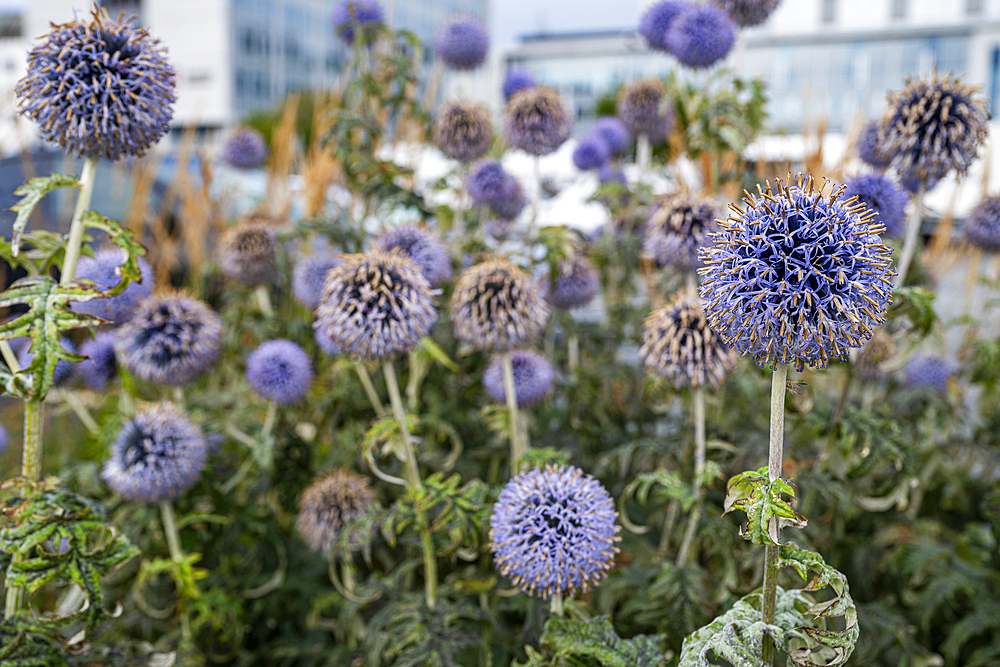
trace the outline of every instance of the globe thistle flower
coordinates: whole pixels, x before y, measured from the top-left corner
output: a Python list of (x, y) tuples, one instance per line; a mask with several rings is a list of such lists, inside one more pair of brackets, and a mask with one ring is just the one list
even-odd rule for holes
[(926, 387), (940, 391), (947, 391), (949, 382), (957, 370), (957, 365), (940, 357), (931, 355), (919, 355), (912, 358), (907, 364), (905, 370), (905, 380), (907, 385), (911, 387)]
[(289, 405), (298, 401), (308, 392), (313, 376), (309, 356), (296, 344), (283, 338), (265, 342), (248, 355), (246, 362), (246, 377), (252, 389), (259, 395), (280, 405)]
[(115, 350), (120, 364), (133, 374), (146, 381), (168, 385), (182, 385), (197, 378), (215, 363), (219, 350), (223, 328), (221, 319), (204, 302), (178, 294), (160, 294), (146, 299), (137, 309), (133, 317), (115, 332)]
[(979, 247), (993, 252), (1000, 251), (1000, 197), (984, 197), (980, 202), (969, 214), (962, 226), (962, 233), (968, 241)]
[[(553, 387), (554, 370), (551, 364), (543, 355), (531, 350), (512, 350), (510, 355), (514, 381), (514, 392), (518, 406), (524, 408), (533, 406), (549, 395)], [(498, 354), (484, 373), (483, 382), (487, 394), (495, 401), (503, 404), (506, 400), (506, 393), (503, 369), (503, 358)]]
[(710, 235), (719, 229), (716, 220), (721, 214), (711, 201), (707, 199), (680, 194), (662, 200), (646, 224), (643, 244), (644, 250), (655, 258), (659, 266), (670, 266), (681, 269), (693, 269), (702, 265), (698, 255), (700, 247), (711, 244)]
[(521, 268), (505, 260), (490, 260), (468, 268), (459, 277), (452, 298), (451, 313), (456, 335), (459, 339), (483, 351), (506, 350), (529, 341), (540, 333), (548, 317), (549, 312), (536, 281)]
[(860, 175), (848, 180), (845, 184), (843, 196), (847, 198), (855, 197), (869, 209), (877, 214), (875, 220), (882, 223), (886, 228), (886, 236), (897, 237), (904, 236), (906, 221), (906, 207), (908, 199), (906, 193), (895, 183), (883, 174), (878, 173)]
[(438, 114), (434, 124), (433, 137), (435, 145), (450, 158), (464, 162), (468, 162), (482, 157), (489, 149), (493, 140), (493, 130), (488, 110), (483, 105), (464, 101), (448, 102)]
[(53, 27), (44, 40), (29, 51), (27, 75), (18, 83), (16, 91), (20, 113), (38, 122), (43, 139), (59, 144), (66, 153), (82, 157), (101, 157), (113, 161), (125, 156), (141, 156), (169, 130), (175, 99), (175, 71), (168, 63), (158, 41), (123, 15), (113, 21), (105, 9), (94, 8), (90, 22), (76, 20)]
[[(320, 475), (304, 490), (299, 500), (295, 527), (312, 551), (328, 557), (341, 532), (349, 522), (365, 515), (376, 502), (376, 498), (367, 478), (351, 471), (341, 470)], [(356, 529), (349, 537), (349, 543), (352, 549), (359, 549), (370, 539), (370, 535), (365, 535)]]
[(269, 284), (275, 281), (278, 275), (277, 261), (278, 243), (272, 226), (267, 223), (246, 219), (238, 222), (223, 233), (220, 238), (217, 256), (220, 269), (228, 277), (240, 283), (253, 286)]
[(989, 119), (985, 102), (975, 87), (966, 85), (957, 78), (935, 74), (925, 79), (909, 78), (903, 90), (889, 94), (889, 112), (883, 123), (880, 138), (885, 151), (903, 182), (913, 181), (926, 185), (941, 179), (954, 170), (960, 175), (964, 175), (987, 137)]
[(292, 291), (295, 298), (301, 305), (311, 311), (315, 310), (321, 300), (325, 278), (331, 269), (341, 264), (342, 260), (339, 253), (320, 251), (304, 257), (297, 263), (293, 272), (292, 283)]
[(496, 215), (507, 220), (512, 220), (518, 217), (525, 206), (526, 202), (522, 189), (516, 178), (504, 170), (500, 162), (493, 159), (483, 159), (473, 165), (465, 180), (466, 189), (476, 205), (490, 207)]
[(640, 354), (646, 366), (652, 373), (669, 381), (678, 389), (708, 385), (716, 388), (736, 365), (736, 354), (726, 346), (721, 337), (711, 328), (699, 298), (694, 293), (682, 293), (671, 302), (652, 312), (643, 323)]
[(890, 163), (889, 157), (885, 152), (880, 138), (881, 130), (881, 123), (874, 119), (866, 124), (858, 136), (855, 146), (855, 151), (861, 160), (874, 169), (881, 171), (887, 169)]
[(669, 51), (683, 64), (692, 68), (706, 68), (726, 57), (734, 44), (738, 27), (725, 11), (713, 5), (692, 5), (677, 14), (671, 23), (664, 40)]
[(754, 357), (758, 365), (794, 364), (799, 371), (804, 365), (825, 369), (830, 359), (844, 359), (850, 347), (860, 347), (884, 321), (893, 288), (890, 249), (881, 242), (882, 225), (873, 221), (873, 214), (855, 200), (844, 200), (841, 188), (825, 195), (826, 186), (817, 189), (811, 176), (804, 178), (800, 174), (795, 185), (778, 182), (744, 198), (745, 210), (734, 205), (729, 220), (721, 221), (722, 231), (711, 235), (715, 244), (700, 251), (706, 266), (698, 271), (704, 277), (701, 290), (709, 323), (729, 346)]
[(151, 504), (175, 499), (196, 484), (199, 479), (207, 457), (207, 445), (201, 429), (171, 402), (148, 407), (140, 407), (135, 417), (125, 423), (111, 447), (111, 452), (102, 472), (102, 477), (112, 490), (126, 500)]
[(640, 19), (639, 32), (645, 40), (649, 48), (656, 51), (667, 52), (667, 46), (665, 42), (665, 36), (671, 24), (678, 13), (687, 8), (690, 3), (677, 0), (661, 0), (649, 7)]
[(318, 330), (314, 328), (314, 339), (321, 350), (326, 354), (332, 356), (342, 355), (343, 351), (339, 346), (331, 337), (330, 332)]
[(506, 73), (503, 85), (503, 93), (505, 101), (509, 101), (513, 95), (522, 90), (533, 87), (537, 85), (537, 81), (531, 73), (524, 69), (512, 68)]
[(576, 167), (581, 170), (596, 170), (605, 164), (608, 160), (610, 156), (610, 150), (607, 144), (601, 137), (594, 135), (589, 135), (580, 140), (574, 150), (572, 155), (572, 159)]
[[(72, 379), (76, 365), (61, 359), (55, 366), (53, 377), (53, 384), (58, 387), (66, 384)], [(32, 346), (24, 344), (17, 353), (17, 360), (18, 364), (22, 370), (26, 369), (33, 359)], [(69, 339), (65, 337), (60, 337), (60, 346), (65, 350), (71, 353), (76, 353), (77, 349), (75, 344)]]
[(572, 131), (573, 119), (565, 108), (557, 91), (545, 86), (536, 86), (521, 91), (512, 97), (507, 106), (504, 129), (505, 136), (512, 146), (535, 156), (547, 155), (557, 150), (569, 137)]
[(590, 131), (592, 135), (600, 137), (607, 145), (612, 155), (620, 155), (625, 153), (629, 148), (631, 137), (628, 129), (620, 119), (613, 117), (603, 117), (596, 120)]
[(645, 134), (653, 141), (660, 141), (669, 133), (672, 121), (669, 111), (661, 110), (667, 92), (665, 87), (660, 81), (653, 79), (640, 79), (624, 87), (620, 93), (617, 103), (617, 115), (633, 135)]
[(385, 230), (375, 239), (374, 246), (384, 252), (396, 250), (413, 261), (420, 268), (431, 287), (437, 287), (449, 280), (454, 274), (448, 249), (437, 232), (423, 225), (405, 224), (394, 228)]
[(94, 338), (85, 340), (79, 348), (79, 353), (89, 358), (76, 365), (86, 385), (94, 391), (103, 391), (109, 382), (117, 376), (118, 366), (114, 347), (115, 333), (107, 331), (103, 331), (95, 334)]
[(730, 19), (742, 27), (753, 27), (764, 23), (767, 19), (779, 5), (782, 0), (713, 0), (714, 4), (726, 12)]
[(490, 547), (498, 570), (527, 594), (547, 599), (555, 595), (574, 595), (577, 591), (585, 593), (607, 575), (619, 550), (618, 546), (620, 526), (615, 525), (617, 516), (611, 496), (597, 480), (575, 467), (547, 465), (544, 470), (536, 468), (511, 479), (500, 494), (490, 521)]
[(411, 351), (430, 330), (437, 317), (430, 284), (417, 264), (397, 250), (386, 252), (376, 249), (366, 253), (346, 256), (343, 263), (328, 272), (314, 327), (317, 332), (317, 340), (326, 339), (331, 346), (361, 360), (391, 359)]
[(379, 29), (384, 23), (384, 14), (381, 6), (373, 0), (346, 0), (335, 6), (333, 14), (333, 24), (335, 33), (349, 46), (353, 45), (358, 32), (360, 32), (362, 44), (369, 44), (376, 38)]
[(500, 218), (491, 218), (482, 223), (482, 227), (484, 234), (496, 240), (501, 240), (505, 238), (509, 235), (511, 228), (511, 220)]
[(598, 170), (599, 184), (604, 185), (612, 182), (624, 185), (628, 184), (624, 170), (619, 167), (613, 167), (609, 165), (606, 165)]
[(435, 50), (447, 67), (457, 70), (472, 70), (477, 68), (485, 61), (490, 42), (488, 32), (480, 20), (471, 16), (455, 16), (445, 22), (437, 34), (435, 40)]
[(564, 310), (580, 307), (590, 303), (600, 290), (600, 280), (596, 270), (591, 262), (585, 256), (577, 255), (568, 264), (568, 271), (562, 271), (567, 267), (560, 266), (554, 282), (549, 281), (546, 299), (553, 307)]
[(506, 174), (504, 178), (503, 189), (503, 195), (489, 204), (491, 209), (498, 217), (508, 220), (515, 220), (521, 213), (526, 205), (526, 199), (520, 184), (514, 176), (510, 174)]
[(224, 162), (233, 168), (247, 170), (258, 168), (265, 162), (267, 155), (267, 146), (263, 136), (257, 130), (247, 127), (242, 127), (237, 129), (228, 137), (223, 146), (221, 155)]
[[(115, 325), (123, 324), (130, 318), (140, 302), (149, 296), (154, 283), (151, 266), (145, 260), (139, 257), (138, 262), (142, 283), (133, 282), (121, 293), (115, 296), (72, 303), (72, 310), (101, 318)], [(118, 270), (124, 261), (124, 254), (119, 248), (108, 248), (97, 251), (93, 257), (81, 256), (78, 262), (76, 274), (77, 279), (91, 280), (98, 288), (113, 288), (122, 280)]]

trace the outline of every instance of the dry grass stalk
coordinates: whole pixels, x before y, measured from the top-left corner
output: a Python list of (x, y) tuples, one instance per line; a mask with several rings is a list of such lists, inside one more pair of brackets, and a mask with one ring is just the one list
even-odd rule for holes
[(300, 102), (300, 95), (292, 94), (287, 98), (279, 123), (274, 132), (271, 144), (271, 154), (267, 164), (267, 173), (268, 177), (266, 207), (271, 214), (282, 219), (286, 219), (293, 205), (292, 197), (289, 191), (289, 178), (295, 167), (299, 152), (296, 128), (297, 114)]
[(313, 127), (313, 134), (311, 142), (302, 164), (302, 172), (304, 183), (304, 214), (306, 218), (318, 216), (323, 210), (328, 189), (341, 173), (340, 164), (331, 151), (323, 145), (323, 138), (329, 130), (332, 123), (332, 112), (339, 104), (341, 97), (336, 91), (325, 93), (317, 93), (314, 104)]

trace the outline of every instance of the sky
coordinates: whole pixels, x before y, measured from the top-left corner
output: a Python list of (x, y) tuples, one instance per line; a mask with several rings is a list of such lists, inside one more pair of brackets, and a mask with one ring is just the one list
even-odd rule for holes
[(637, 28), (640, 12), (640, 0), (527, 0), (491, 0), (494, 45), (499, 46), (516, 43), (520, 35), (544, 32), (564, 32)]

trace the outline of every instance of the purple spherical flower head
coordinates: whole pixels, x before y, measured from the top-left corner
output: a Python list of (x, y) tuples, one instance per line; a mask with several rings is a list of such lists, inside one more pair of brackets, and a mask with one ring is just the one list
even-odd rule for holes
[[(60, 359), (56, 364), (53, 376), (53, 385), (60, 386), (71, 380), (77, 365)], [(18, 364), (22, 370), (26, 369), (33, 360), (34, 356), (31, 350), (31, 345), (24, 344), (17, 353), (17, 358)], [(71, 353), (77, 353), (76, 345), (68, 338), (62, 337), (60, 340), (60, 346), (65, 350)]]
[(897, 184), (881, 173), (861, 174), (845, 182), (844, 198), (856, 197), (869, 209), (877, 214), (876, 221), (881, 222), (886, 228), (886, 236), (900, 238), (904, 235), (906, 222), (906, 207), (908, 199), (907, 195)]
[(511, 230), (511, 220), (500, 218), (491, 218), (482, 223), (482, 227), (484, 234), (496, 240), (501, 240), (507, 237)]
[[(553, 389), (554, 370), (551, 364), (543, 355), (531, 350), (515, 350), (510, 352), (516, 399), (519, 407), (531, 407), (546, 397)], [(498, 354), (484, 373), (483, 381), (487, 394), (498, 403), (505, 403), (506, 394), (503, 371), (503, 359)]]
[(101, 475), (106, 482), (118, 495), (127, 500), (152, 504), (173, 500), (196, 484), (206, 461), (207, 445), (201, 429), (173, 404), (165, 403), (149, 407), (140, 407), (135, 417), (125, 424), (112, 445), (110, 455)]
[(590, 303), (600, 290), (600, 280), (597, 272), (592, 263), (585, 257), (577, 255), (565, 266), (560, 266), (554, 282), (549, 281), (546, 299), (553, 307), (564, 310), (580, 307)]
[(447, 67), (458, 70), (471, 70), (477, 68), (485, 61), (490, 42), (488, 33), (485, 27), (479, 19), (469, 16), (456, 16), (446, 21), (437, 34), (435, 40), (435, 50)]
[(252, 389), (261, 396), (280, 405), (287, 405), (297, 402), (306, 394), (312, 382), (313, 375), (309, 356), (296, 343), (283, 339), (276, 339), (264, 343), (248, 355), (246, 362), (246, 377)]
[(602, 185), (613, 182), (624, 185), (628, 184), (624, 170), (619, 167), (613, 167), (609, 165), (606, 165), (598, 170), (599, 183)]
[(625, 153), (629, 147), (631, 140), (631, 136), (628, 129), (620, 119), (613, 117), (603, 117), (596, 120), (591, 130), (591, 134), (601, 137), (607, 145), (612, 155), (620, 155)]
[(326, 278), (322, 300), (316, 312), (315, 327), (318, 341), (325, 348), (324, 338), (333, 348), (365, 361), (394, 358), (413, 350), (422, 338), (428, 334), (437, 317), (431, 285), (417, 264), (398, 250), (387, 252), (375, 249), (367, 253), (345, 256), (342, 264), (330, 271)]
[(751, 354), (759, 365), (793, 364), (800, 371), (805, 365), (825, 369), (830, 359), (845, 359), (850, 347), (860, 347), (885, 320), (886, 308), (892, 297), (894, 271), (890, 259), (891, 250), (879, 238), (884, 229), (863, 206), (844, 199), (840, 188), (827, 195), (825, 185), (817, 188), (812, 178), (800, 175), (794, 185), (779, 181), (743, 198), (744, 210), (737, 208), (721, 223), (722, 231), (712, 235), (714, 243), (700, 252), (706, 266), (698, 271), (704, 278), (700, 289), (709, 323), (727, 345), (746, 355)]
[(706, 68), (723, 59), (730, 51), (735, 41), (738, 26), (724, 11), (713, 5), (693, 5), (676, 15), (665, 36), (665, 42), (670, 52), (683, 64), (692, 68)]
[(397, 227), (385, 230), (374, 240), (374, 246), (385, 253), (395, 249), (411, 259), (422, 271), (424, 276), (432, 287), (437, 287), (449, 280), (453, 274), (450, 254), (439, 233), (423, 225), (413, 224), (404, 224)]
[(981, 201), (970, 213), (964, 222), (962, 228), (962, 232), (968, 241), (984, 249), (995, 252), (1000, 250), (1000, 197), (984, 197)]
[(373, 0), (346, 0), (335, 6), (333, 14), (333, 24), (335, 32), (347, 45), (353, 45), (358, 30), (362, 36), (362, 43), (367, 44), (374, 40), (379, 28), (384, 22), (384, 14), (381, 6)]
[(300, 304), (311, 311), (319, 305), (322, 296), (324, 283), (326, 276), (331, 269), (343, 263), (339, 253), (320, 251), (304, 257), (297, 263), (293, 272), (292, 285), (292, 291), (295, 298)]
[(158, 41), (123, 15), (119, 20), (112, 20), (105, 9), (94, 8), (90, 22), (76, 20), (62, 25), (53, 25), (49, 34), (28, 53), (28, 73), (18, 84), (16, 91), (20, 112), (38, 123), (44, 139), (59, 144), (67, 153), (82, 157), (102, 157), (113, 161), (125, 156), (141, 156), (168, 131), (173, 114), (175, 71), (168, 63)]
[[(321, 474), (304, 490), (299, 500), (295, 526), (312, 551), (328, 557), (342, 531), (350, 521), (363, 516), (375, 505), (376, 497), (367, 478), (351, 471), (342, 470)], [(348, 543), (352, 549), (360, 549), (371, 537), (356, 530), (348, 536)]]
[(223, 146), (221, 155), (224, 162), (233, 168), (247, 170), (258, 168), (263, 164), (267, 156), (267, 147), (263, 136), (254, 128), (242, 127), (235, 130), (227, 139)]
[(573, 152), (572, 157), (574, 164), (579, 170), (595, 170), (606, 164), (610, 156), (610, 149), (605, 141), (599, 136), (591, 134), (581, 139), (578, 143)]
[(574, 595), (577, 591), (585, 593), (607, 575), (619, 550), (618, 546), (620, 527), (616, 525), (617, 514), (611, 496), (597, 480), (575, 467), (549, 465), (543, 470), (536, 468), (511, 479), (499, 496), (490, 521), (490, 546), (498, 571), (528, 594), (546, 599), (556, 595)]
[(465, 179), (465, 186), (474, 203), (481, 206), (489, 206), (505, 197), (506, 181), (508, 174), (497, 159), (484, 159), (473, 164)]
[(520, 215), (526, 205), (526, 199), (520, 184), (514, 176), (510, 174), (506, 174), (504, 178), (503, 195), (490, 203), (490, 207), (498, 217), (508, 220), (514, 220)]
[[(152, 271), (147, 261), (141, 258), (138, 261), (142, 283), (132, 282), (123, 292), (115, 296), (74, 303), (71, 308), (75, 311), (99, 317), (116, 325), (122, 324), (130, 318), (140, 302), (149, 296), (153, 285)], [(110, 288), (115, 286), (122, 280), (116, 269), (124, 262), (123, 252), (118, 247), (98, 250), (93, 257), (80, 257), (76, 273), (76, 278), (90, 280), (99, 288)]]
[(881, 126), (880, 140), (904, 186), (909, 188), (911, 183), (928, 188), (953, 171), (963, 176), (976, 157), (988, 134), (989, 118), (985, 102), (978, 89), (950, 76), (940, 76), (936, 72), (925, 79), (910, 78), (902, 91), (890, 93), (888, 101), (889, 111)]
[(115, 333), (108, 331), (103, 331), (95, 334), (94, 338), (85, 340), (80, 346), (79, 353), (89, 358), (76, 365), (80, 374), (87, 386), (96, 391), (103, 391), (109, 382), (117, 376), (118, 366), (114, 347)]
[(948, 384), (958, 368), (957, 364), (935, 356), (917, 355), (907, 363), (905, 370), (906, 385), (913, 387), (928, 387), (942, 392), (948, 390)]
[(524, 270), (506, 260), (490, 260), (473, 266), (463, 271), (457, 282), (452, 296), (451, 315), (457, 338), (483, 351), (507, 350), (531, 340), (540, 333), (549, 315), (548, 307), (542, 297), (538, 283)]
[(557, 150), (569, 137), (572, 131), (573, 119), (564, 106), (557, 90), (544, 86), (536, 86), (521, 91), (514, 95), (508, 103), (505, 119), (504, 134), (512, 146), (535, 156), (547, 155)]
[(204, 302), (178, 294), (153, 295), (140, 304), (132, 318), (115, 332), (115, 348), (119, 363), (139, 378), (153, 383), (169, 385), (182, 385), (197, 378), (215, 363), (220, 348), (223, 325), (217, 314)]
[(493, 129), (489, 112), (483, 105), (465, 101), (447, 102), (439, 112), (435, 121), (433, 136), (435, 145), (450, 158), (464, 162), (469, 162), (483, 156), (489, 149), (493, 141)]
[(858, 136), (855, 146), (855, 151), (860, 159), (875, 170), (884, 171), (889, 165), (890, 161), (881, 142), (881, 126), (879, 121), (873, 120), (866, 124)]
[(631, 133), (637, 136), (645, 134), (653, 141), (660, 141), (669, 133), (672, 122), (671, 115), (663, 103), (667, 93), (665, 86), (659, 81), (654, 79), (640, 79), (624, 87), (619, 95), (616, 108), (617, 114)]
[(533, 87), (537, 85), (537, 81), (531, 73), (524, 69), (512, 68), (506, 74), (503, 85), (503, 93), (505, 101), (509, 101), (513, 95), (522, 90)]
[(763, 24), (778, 6), (782, 0), (713, 0), (714, 4), (724, 10), (731, 19), (741, 27), (751, 27)]
[(639, 32), (645, 40), (650, 49), (664, 52), (668, 50), (665, 41), (666, 33), (677, 14), (689, 6), (688, 2), (673, 0), (661, 0), (649, 7), (640, 19)]
[(700, 247), (711, 244), (710, 235), (719, 229), (716, 220), (721, 214), (711, 200), (684, 195), (676, 195), (662, 200), (646, 224), (643, 245), (645, 250), (656, 259), (659, 266), (671, 266), (682, 269), (693, 269), (702, 265), (698, 255)]

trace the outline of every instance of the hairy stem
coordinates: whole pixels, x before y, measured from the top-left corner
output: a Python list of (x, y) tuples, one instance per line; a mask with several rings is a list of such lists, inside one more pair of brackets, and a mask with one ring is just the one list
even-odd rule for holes
[[(781, 477), (783, 449), (784, 407), (787, 373), (788, 369), (787, 365), (777, 365), (773, 371), (772, 380), (770, 412), (770, 435), (768, 469), (768, 477), (771, 482)], [(763, 600), (762, 621), (767, 624), (773, 624), (775, 616), (779, 552), (781, 547), (767, 545), (765, 555), (765, 566), (763, 588)], [(763, 638), (762, 660), (769, 665), (773, 663), (775, 648), (770, 635), (765, 634)], [(768, 528), (771, 539), (777, 542), (780, 538), (777, 518), (774, 518)]]
[(516, 391), (512, 363), (509, 351), (504, 351), (502, 358), (503, 372), (506, 402), (510, 413), (510, 433), (511, 455), (510, 468), (512, 477), (518, 473), (521, 460), (527, 451), (527, 444), (524, 438), (524, 434), (520, 423), (521, 419), (517, 403)]
[(360, 362), (355, 362), (354, 368), (361, 382), (365, 392), (376, 414), (380, 419), (384, 417), (386, 412), (369, 373), (364, 365)]
[(897, 274), (894, 289), (898, 289), (903, 286), (909, 266), (915, 253), (923, 214), (923, 203), (926, 187), (922, 185), (914, 196), (913, 203), (914, 208), (911, 216), (907, 222), (906, 234), (902, 254), (897, 265)]
[[(177, 564), (183, 563), (184, 557), (175, 515), (171, 501), (165, 500), (160, 502), (161, 517), (171, 559)], [(185, 645), (190, 644), (192, 640), (192, 635), (190, 623), (186, 608), (186, 601), (181, 598), (179, 606), (182, 640)]]
[(78, 261), (80, 256), (85, 228), (82, 218), (90, 206), (96, 175), (97, 157), (87, 157), (84, 161), (80, 181), (80, 192), (76, 202), (67, 243), (64, 262), (62, 267), (60, 282), (66, 284), (74, 279)]
[(682, 565), (686, 563), (690, 553), (693, 540), (700, 517), (703, 492), (701, 485), (701, 478), (706, 462), (705, 408), (704, 403), (704, 391), (702, 385), (693, 389), (693, 407), (695, 427), (694, 482), (694, 491), (695, 501), (677, 558), (677, 564)]
[[(42, 434), (43, 422), (43, 402), (38, 400), (25, 401), (23, 446), (21, 475), (32, 482), (38, 482), (41, 477)], [(24, 588), (12, 586), (7, 589), (5, 604), (5, 618), (11, 618), (23, 608), (25, 600)], [(16, 562), (24, 559), (20, 554), (15, 554), (13, 558)], [(30, 489), (26, 489), (25, 493), (31, 493)]]

